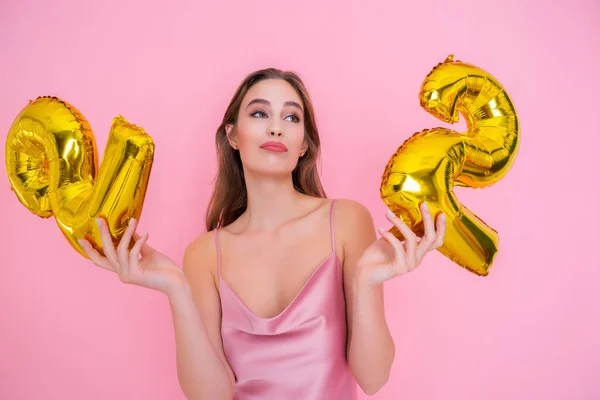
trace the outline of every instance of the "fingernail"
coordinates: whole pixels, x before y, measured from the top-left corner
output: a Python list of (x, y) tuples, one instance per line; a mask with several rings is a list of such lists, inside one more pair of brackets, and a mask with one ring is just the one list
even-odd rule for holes
[(394, 213), (390, 210), (389, 211), (388, 209), (387, 214), (389, 217), (394, 217)]
[(100, 218), (96, 218), (96, 222), (99, 227), (101, 226), (101, 222)]
[(129, 226), (131, 226), (135, 221), (134, 217), (133, 219), (132, 217), (129, 221)]
[(384, 232), (384, 228), (380, 226), (377, 226), (377, 230), (380, 232)]
[(421, 207), (422, 205), (423, 210), (428, 211), (428, 206), (426, 202), (422, 202)]
[(446, 216), (443, 212), (440, 217), (441, 221), (445, 222), (446, 220)]

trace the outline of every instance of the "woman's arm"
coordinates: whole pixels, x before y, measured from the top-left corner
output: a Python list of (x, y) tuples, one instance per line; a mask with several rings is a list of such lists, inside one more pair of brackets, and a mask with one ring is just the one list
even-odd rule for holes
[(365, 393), (371, 395), (377, 392), (388, 380), (395, 355), (395, 345), (387, 325), (384, 310), (384, 293), (382, 284), (371, 285), (366, 282), (367, 278), (358, 264), (363, 252), (377, 240), (372, 217), (369, 211), (362, 204), (349, 200), (336, 201), (335, 218), (337, 228), (335, 232), (343, 232), (343, 258), (344, 284), (346, 300), (348, 331), (347, 356), (350, 367), (357, 382)]
[[(80, 240), (82, 247), (90, 259), (99, 267), (117, 273), (122, 282), (152, 289), (166, 294), (169, 300), (173, 317), (176, 341), (177, 371), (180, 384), (188, 399), (231, 400), (234, 392), (234, 377), (223, 353), (220, 331), (221, 317), (220, 301), (214, 277), (209, 267), (216, 265), (216, 255), (213, 237), (210, 233), (201, 236), (187, 248), (184, 256), (183, 269), (179, 268), (172, 260), (147, 244), (148, 234), (138, 236), (135, 232), (138, 222), (132, 219), (117, 248), (114, 247), (106, 221), (98, 218), (98, 224), (105, 255), (101, 255), (87, 240)], [(132, 237), (136, 241), (130, 251), (130, 245)]]
[(419, 239), (412, 230), (391, 212), (387, 212), (387, 218), (404, 238), (402, 242), (387, 230), (379, 228), (380, 238), (375, 240), (372, 218), (367, 209), (358, 203), (345, 201), (339, 216), (343, 234), (344, 262), (344, 281), (346, 297), (349, 333), (348, 346), (348, 360), (357, 381), (367, 394), (374, 394), (387, 382), (395, 354), (394, 344), (386, 323), (383, 304), (383, 282), (411, 271), (419, 266), (427, 253), (443, 245), (446, 227), (445, 216), (442, 212), (434, 220), (425, 201), (419, 207), (424, 229), (424, 235)]
[(229, 400), (233, 398), (235, 379), (224, 355), (220, 331), (221, 317), (220, 301), (213, 274), (208, 266), (216, 262), (212, 234), (208, 233), (201, 236), (186, 249), (183, 264), (184, 279), (180, 289), (172, 293), (169, 297), (173, 318), (176, 341), (177, 372), (180, 385), (187, 398), (191, 400), (209, 399), (214, 400)]

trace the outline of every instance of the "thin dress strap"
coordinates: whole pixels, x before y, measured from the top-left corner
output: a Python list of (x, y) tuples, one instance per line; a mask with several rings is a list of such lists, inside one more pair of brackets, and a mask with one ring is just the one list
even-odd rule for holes
[(217, 263), (218, 277), (220, 281), (221, 279), (221, 255), (219, 238), (218, 233), (218, 228), (215, 228), (214, 232), (215, 236), (215, 240), (217, 256)]
[(333, 207), (335, 202), (334, 198), (331, 203), (330, 210), (330, 230), (332, 246), (332, 252), (335, 253), (336, 251), (335, 233), (334, 230)]

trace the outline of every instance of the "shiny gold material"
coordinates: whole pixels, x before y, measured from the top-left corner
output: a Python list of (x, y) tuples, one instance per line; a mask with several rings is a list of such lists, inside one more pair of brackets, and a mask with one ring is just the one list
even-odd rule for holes
[(117, 245), (131, 218), (139, 219), (142, 209), (153, 160), (154, 146), (152, 139), (140, 128), (130, 124), (121, 116), (114, 118), (100, 169), (94, 135), (86, 119), (75, 107), (57, 98), (43, 96), (29, 103), (16, 118), (8, 133), (5, 152), (6, 167), (11, 187), (22, 204), (35, 214), (43, 218), (54, 217), (67, 240), (81, 255), (87, 257), (77, 241), (82, 238), (87, 239), (103, 255), (96, 217), (106, 218), (114, 245)]
[[(508, 95), (499, 82), (487, 72), (475, 66), (454, 60), (451, 54), (446, 60), (435, 67), (424, 80), (419, 97), (421, 106), (427, 111), (441, 120), (450, 123), (458, 122), (460, 112), (466, 120), (468, 132), (461, 133), (442, 127), (419, 131), (403, 143), (389, 161), (383, 173), (380, 194), (385, 204), (419, 236), (423, 235), (424, 228), (418, 205), (425, 200), (433, 216), (443, 211), (448, 219), (444, 245), (437, 250), (459, 265), (476, 274), (484, 276), (488, 274), (498, 250), (498, 233), (460, 203), (453, 192), (453, 186), (481, 188), (491, 185), (503, 178), (514, 163), (520, 141), (518, 121), (515, 109)], [(402, 241), (402, 234), (394, 227), (391, 232)]]

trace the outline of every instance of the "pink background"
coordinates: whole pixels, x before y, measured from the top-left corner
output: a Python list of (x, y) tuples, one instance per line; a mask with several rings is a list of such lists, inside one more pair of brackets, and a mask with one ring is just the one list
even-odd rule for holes
[[(594, 0), (565, 2), (523, 1), (488, 2), (463, 0), (416, 2), (308, 1), (214, 2), (114, 0), (102, 2), (3, 0), (0, 7), (0, 130), (5, 133), (21, 108), (38, 95), (56, 95), (76, 105), (91, 123), (102, 155), (112, 117), (119, 114), (144, 127), (155, 139), (157, 150), (140, 229), (151, 231), (151, 243), (180, 262), (186, 244), (203, 231), (203, 216), (215, 170), (214, 133), (235, 87), (248, 72), (268, 65), (299, 71), (312, 94), (323, 141), (322, 177), (329, 196), (355, 199), (369, 205), (377, 224), (385, 224), (385, 209), (378, 192), (384, 166), (396, 147), (415, 131), (444, 124), (421, 110), (416, 97), (424, 75), (449, 54), (487, 69), (502, 82), (513, 99), (520, 116), (522, 143), (515, 165), (504, 180), (487, 190), (456, 190), (461, 200), (501, 234), (500, 253), (488, 278), (476, 277), (434, 252), (416, 272), (385, 284), (388, 319), (398, 348), (390, 381), (375, 399), (599, 399), (600, 341), (597, 293), (600, 265), (597, 255), (599, 193), (597, 188), (598, 122), (600, 7)], [(1, 265), (0, 288), (0, 399), (183, 399), (176, 377), (174, 340), (169, 305), (163, 295), (120, 283), (116, 276), (94, 267), (67, 245), (53, 219), (42, 220), (27, 211), (10, 191), (3, 161), (0, 176)]]

